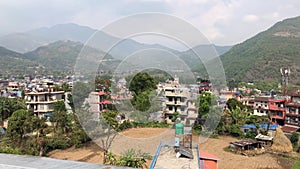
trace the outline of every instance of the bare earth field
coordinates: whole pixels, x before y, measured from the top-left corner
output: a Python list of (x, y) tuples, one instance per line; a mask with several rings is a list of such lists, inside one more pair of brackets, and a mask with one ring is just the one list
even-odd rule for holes
[(209, 139), (204, 143), (200, 144), (200, 149), (209, 153), (216, 155), (220, 159), (218, 163), (219, 169), (288, 169), (287, 167), (291, 164), (285, 164), (283, 163), (288, 163), (288, 161), (284, 161), (281, 157), (277, 158), (273, 156), (270, 154), (265, 154), (252, 157), (249, 157), (236, 154), (229, 152), (224, 151), (224, 148), (228, 146), (230, 142), (237, 140), (236, 138), (222, 136), (217, 139)]
[[(209, 153), (216, 155), (219, 159), (219, 169), (286, 169), (290, 168), (291, 164), (287, 164), (290, 162), (282, 159), (282, 157), (278, 158), (273, 156), (269, 154), (265, 154), (253, 157), (248, 157), (231, 153), (224, 151), (224, 148), (228, 146), (230, 142), (237, 140), (236, 138), (222, 136), (217, 139), (213, 139), (209, 138), (206, 142), (200, 144), (200, 149)], [(131, 148), (145, 152), (149, 153), (153, 155), (161, 139), (162, 140), (169, 140), (174, 138), (174, 129), (150, 128), (133, 128), (135, 129), (130, 129), (123, 132), (115, 138), (111, 149), (113, 153), (119, 154)], [(83, 147), (77, 149), (71, 148), (64, 150), (56, 150), (49, 153), (48, 156), (52, 158), (71, 160), (88, 162), (101, 164), (103, 158), (100, 147), (94, 143), (90, 142)], [(197, 141), (199, 137), (194, 137), (193, 140)]]

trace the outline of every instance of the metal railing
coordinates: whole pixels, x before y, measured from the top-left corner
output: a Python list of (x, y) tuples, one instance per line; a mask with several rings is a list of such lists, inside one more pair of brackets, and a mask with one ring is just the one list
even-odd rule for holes
[(154, 169), (154, 167), (156, 163), (157, 159), (159, 155), (162, 144), (162, 142), (160, 142), (160, 144), (158, 146), (152, 161), (150, 165), (149, 169)]

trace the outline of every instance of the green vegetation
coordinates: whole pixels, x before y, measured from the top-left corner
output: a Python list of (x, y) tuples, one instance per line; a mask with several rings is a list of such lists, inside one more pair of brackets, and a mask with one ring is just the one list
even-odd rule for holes
[(226, 103), (227, 107), (230, 111), (237, 109), (238, 107), (242, 109), (246, 108), (245, 107), (242, 103), (233, 98), (229, 98), (231, 99), (228, 99)]
[(13, 99), (2, 97), (0, 97), (0, 125), (3, 125), (3, 121), (12, 115), (14, 111), (21, 109), (25, 109), (26, 107), (25, 102), (22, 100), (17, 99)]
[(113, 165), (119, 166), (123, 166), (135, 168), (149, 168), (145, 165), (146, 161), (151, 159), (151, 156), (147, 153), (143, 153), (139, 150), (140, 151), (137, 151), (133, 149), (129, 149), (118, 158), (110, 152), (109, 157), (108, 164)]
[[(300, 17), (297, 17), (280, 22), (276, 24), (272, 27), (266, 31), (261, 33), (250, 39), (241, 44), (237, 45), (231, 49), (228, 53), (224, 54), (221, 58), (223, 62), (227, 76), (227, 77), (232, 78), (247, 80), (270, 80), (268, 75), (272, 75), (272, 79), (276, 81), (280, 80), (280, 72), (279, 70), (281, 67), (288, 66), (293, 70), (293, 80), (291, 77), (291, 82), (295, 83), (297, 81), (295, 77), (299, 77), (297, 65), (299, 65), (299, 51), (300, 53), (299, 45), (300, 37), (295, 37), (292, 35), (300, 30)], [(283, 36), (279, 33), (290, 33), (292, 36)]]
[[(299, 77), (300, 73), (299, 68), (300, 61), (299, 57), (300, 51), (300, 39), (299, 35), (300, 29), (300, 17), (294, 17), (296, 18), (287, 19), (277, 23), (269, 29), (241, 43), (234, 46), (226, 53), (220, 56), (226, 75), (227, 79), (232, 79), (236, 81), (249, 81), (256, 82), (262, 80), (278, 84), (281, 79), (280, 68), (288, 66), (291, 70), (291, 74), (290, 83), (296, 84), (300, 81)], [(200, 72), (205, 72), (204, 65), (200, 65), (193, 70)], [(262, 86), (262, 90), (269, 88)], [(210, 62), (214, 64), (214, 61)]]
[(293, 146), (294, 151), (297, 151), (299, 147), (298, 142), (299, 138), (299, 134), (297, 132), (293, 132), (291, 137), (290, 140)]
[(11, 75), (17, 75), (15, 76), (22, 75), (31, 73), (33, 74), (35, 70), (39, 70), (41, 69), (37, 68), (39, 65), (37, 62), (28, 60), (29, 59), (25, 59), (22, 54), (12, 51), (2, 47), (0, 47), (0, 69), (1, 75), (0, 73), (0, 78), (7, 78)]
[(157, 83), (152, 76), (145, 72), (139, 72), (141, 73), (137, 73), (130, 82), (129, 90), (133, 92), (133, 94), (132, 105), (137, 109), (135, 110), (143, 111), (147, 111), (151, 106), (149, 97), (152, 91), (156, 89), (156, 85)]
[(292, 169), (299, 169), (300, 167), (300, 160), (295, 160), (293, 165)]
[[(90, 140), (81, 127), (75, 114), (67, 114), (65, 106), (63, 102), (58, 102), (54, 104), (55, 113), (50, 119), (53, 125), (49, 126), (45, 123), (47, 118), (39, 118), (36, 114), (31, 111), (24, 110), (24, 103), (20, 101), (16, 102), (17, 101), (13, 99), (9, 99), (16, 104), (11, 107), (2, 108), (2, 117), (7, 116), (9, 121), (7, 131), (5, 135), (1, 138), (0, 147), (0, 152), (7, 153), (22, 154), (37, 155), (42, 156), (46, 153), (52, 150), (57, 149), (64, 149), (73, 146), (77, 147), (86, 142)], [(11, 111), (18, 108), (18, 110), (16, 110), (10, 115)], [(3, 102), (6, 98), (1, 98)]]
[(198, 109), (198, 117), (202, 119), (202, 120), (209, 121), (206, 126), (202, 126), (204, 125), (200, 122), (196, 121), (193, 126), (193, 131), (199, 134), (202, 132), (203, 132), (203, 130), (209, 133), (214, 131), (215, 127), (214, 125), (219, 123), (220, 118), (222, 113), (222, 111), (217, 105), (217, 97), (211, 93), (209, 92), (202, 92), (198, 98), (196, 102), (196, 106)]
[(198, 108), (199, 116), (200, 117), (207, 117), (209, 113), (217, 104), (217, 100), (216, 95), (215, 97), (212, 93), (208, 92), (202, 92), (198, 98), (196, 102), (196, 107)]

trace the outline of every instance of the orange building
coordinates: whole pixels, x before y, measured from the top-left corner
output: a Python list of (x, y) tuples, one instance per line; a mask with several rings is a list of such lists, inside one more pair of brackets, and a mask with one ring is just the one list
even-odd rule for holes
[(200, 168), (202, 168), (207, 169), (205, 168), (214, 169), (218, 169), (218, 159), (219, 161), (218, 157), (215, 156), (206, 152), (200, 151), (199, 150), (200, 160)]

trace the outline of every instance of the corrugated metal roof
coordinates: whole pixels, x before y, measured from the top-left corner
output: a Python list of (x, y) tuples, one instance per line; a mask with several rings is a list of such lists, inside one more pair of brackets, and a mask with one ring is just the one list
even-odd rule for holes
[(30, 156), (20, 155), (4, 154), (0, 153), (0, 169), (130, 169), (132, 168), (124, 167), (120, 167), (108, 166), (83, 162), (72, 161), (66, 160), (61, 160), (44, 157)]

